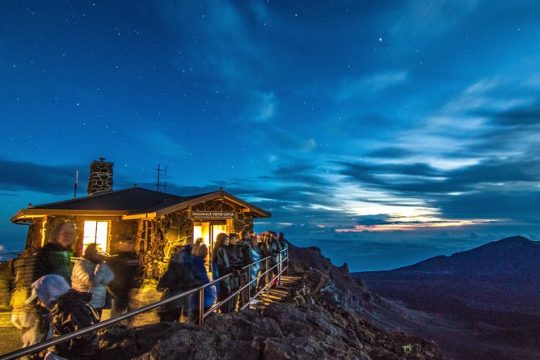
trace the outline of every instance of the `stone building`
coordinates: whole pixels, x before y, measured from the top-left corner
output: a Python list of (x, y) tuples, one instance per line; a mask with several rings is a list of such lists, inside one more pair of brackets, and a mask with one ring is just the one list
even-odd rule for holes
[(57, 224), (63, 222), (72, 222), (76, 225), (75, 253), (81, 255), (86, 246), (92, 243), (98, 244), (102, 251), (112, 254), (116, 253), (116, 245), (120, 242), (130, 242), (142, 260), (146, 279), (157, 279), (164, 271), (172, 250), (176, 246), (191, 243), (200, 236), (211, 249), (218, 233), (238, 233), (253, 229), (253, 219), (269, 217), (271, 214), (223, 190), (184, 197), (137, 187), (116, 191), (112, 191), (112, 164), (101, 159), (92, 163), (89, 181), (88, 196), (69, 200), (33, 206), (21, 210), (10, 219), (15, 223), (29, 225), (25, 249), (29, 253), (49, 242), (52, 231)]

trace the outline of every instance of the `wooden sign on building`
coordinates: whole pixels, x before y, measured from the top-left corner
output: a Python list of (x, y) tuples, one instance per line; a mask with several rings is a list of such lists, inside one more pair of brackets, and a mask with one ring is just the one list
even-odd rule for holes
[(234, 217), (234, 212), (232, 211), (192, 211), (191, 216), (193, 220), (218, 220), (233, 219)]

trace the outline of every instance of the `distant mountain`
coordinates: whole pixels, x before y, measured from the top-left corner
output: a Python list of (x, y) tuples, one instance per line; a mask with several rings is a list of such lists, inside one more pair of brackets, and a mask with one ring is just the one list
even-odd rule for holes
[(540, 333), (540, 243), (520, 236), (516, 236), (492, 242), (473, 249), (448, 256), (437, 256), (409, 266), (387, 271), (364, 272), (351, 274), (358, 281), (365, 282), (370, 290), (386, 298), (403, 302), (412, 309), (438, 314), (461, 325), (462, 339), (446, 339), (439, 336), (438, 340), (444, 348), (450, 347), (453, 353), (470, 352), (464, 358), (489, 359), (496, 353), (500, 357), (507, 359), (540, 359), (540, 345), (537, 334)]
[(515, 275), (524, 276), (537, 275), (540, 271), (540, 242), (530, 240), (521, 236), (515, 236), (491, 242), (479, 247), (467, 251), (456, 253), (450, 256), (438, 256), (425, 260), (413, 265), (394, 270), (397, 271), (416, 271), (420, 272), (478, 276), (503, 275), (510, 276)]

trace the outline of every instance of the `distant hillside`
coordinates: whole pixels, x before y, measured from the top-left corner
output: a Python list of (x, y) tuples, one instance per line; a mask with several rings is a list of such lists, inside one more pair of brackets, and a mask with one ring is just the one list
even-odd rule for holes
[(456, 253), (450, 256), (439, 256), (428, 259), (413, 265), (397, 269), (395, 271), (416, 271), (434, 273), (442, 273), (477, 276), (492, 275), (523, 275), (527, 276), (540, 272), (540, 242), (530, 240), (524, 237), (519, 236), (515, 236), (496, 241), (491, 242), (482, 246), (467, 251)]
[(540, 242), (532, 241), (523, 237), (516, 236), (492, 242), (476, 248), (448, 256), (437, 256), (406, 267), (388, 271), (353, 273), (352, 277), (367, 284), (368, 288), (383, 297), (404, 302), (409, 308), (438, 314), (462, 324), (465, 333), (470, 332), (471, 348), (484, 351), (487, 357), (479, 356), (475, 358), (488, 358), (493, 351), (499, 351), (505, 358), (540, 359), (540, 346), (537, 341), (537, 335), (540, 331)]

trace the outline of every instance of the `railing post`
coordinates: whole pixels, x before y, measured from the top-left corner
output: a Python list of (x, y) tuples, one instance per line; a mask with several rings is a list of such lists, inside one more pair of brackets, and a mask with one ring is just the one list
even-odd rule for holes
[(265, 285), (269, 284), (269, 271), (268, 273), (269, 267), (269, 259), (268, 257), (265, 261)]
[(199, 303), (198, 305), (199, 309), (198, 318), (198, 322), (199, 326), (202, 326), (204, 321), (204, 288), (201, 288), (199, 291)]
[(251, 301), (251, 276), (252, 270), (251, 272), (251, 267), (253, 263), (250, 263), (247, 270), (248, 272), (248, 277), (247, 275), (248, 282), (247, 280), (248, 288), (248, 303), (252, 302)]
[(286, 252), (286, 274), (289, 275), (289, 260), (288, 251), (288, 247), (287, 245)]
[(278, 262), (279, 260), (278, 271), (278, 279), (277, 284), (278, 286), (281, 285), (281, 280), (282, 262), (282, 251), (280, 251), (279, 253)]

